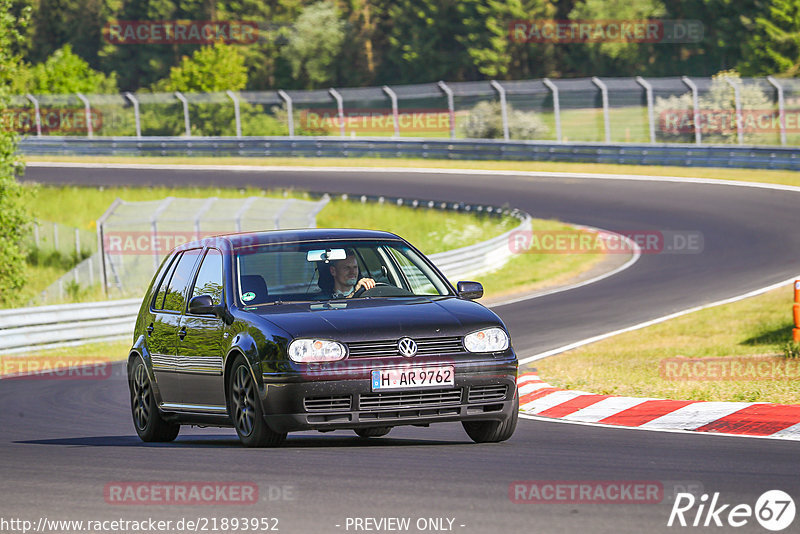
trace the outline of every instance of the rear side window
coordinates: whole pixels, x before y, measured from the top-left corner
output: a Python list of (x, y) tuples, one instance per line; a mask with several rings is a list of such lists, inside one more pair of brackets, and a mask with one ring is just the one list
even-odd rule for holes
[(192, 294), (192, 298), (200, 295), (208, 295), (212, 297), (214, 304), (220, 304), (222, 301), (223, 281), (222, 270), (222, 256), (219, 250), (213, 249), (209, 249), (200, 268), (197, 276)]
[(198, 249), (183, 252), (180, 257), (176, 260), (176, 266), (170, 277), (167, 289), (164, 295), (163, 308), (166, 311), (175, 311), (180, 312), (185, 309), (186, 297), (191, 279), (191, 275), (198, 256)]
[(179, 253), (171, 258), (170, 263), (168, 263), (165, 274), (160, 280), (158, 289), (152, 305), (153, 310), (159, 310), (163, 309), (164, 299), (169, 283), (179, 259), (182, 253)]

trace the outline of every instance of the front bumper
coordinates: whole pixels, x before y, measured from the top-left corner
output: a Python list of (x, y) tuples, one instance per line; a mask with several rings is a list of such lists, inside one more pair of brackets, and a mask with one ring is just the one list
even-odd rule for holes
[(332, 376), (296, 382), (272, 381), (265, 375), (262, 404), (265, 421), (276, 433), (304, 430), (330, 430), (380, 426), (423, 425), (439, 422), (479, 420), (504, 420), (512, 415), (516, 393), (517, 362), (515, 357), (504, 361), (457, 363), (453, 387), (426, 389), (396, 390), (372, 392), (370, 376)]

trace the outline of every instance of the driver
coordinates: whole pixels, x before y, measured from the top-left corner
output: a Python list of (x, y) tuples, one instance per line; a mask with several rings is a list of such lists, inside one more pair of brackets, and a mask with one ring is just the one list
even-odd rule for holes
[(346, 259), (332, 261), (329, 267), (334, 283), (332, 294), (332, 299), (343, 298), (351, 298), (355, 292), (362, 288), (368, 290), (375, 287), (375, 281), (371, 278), (362, 278), (357, 281), (358, 271), (358, 267), (355, 255), (353, 249), (348, 249)]

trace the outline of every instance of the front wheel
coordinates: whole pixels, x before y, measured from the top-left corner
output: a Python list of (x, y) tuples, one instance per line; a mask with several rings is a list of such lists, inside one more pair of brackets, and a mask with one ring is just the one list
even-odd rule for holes
[(144, 363), (138, 356), (136, 361), (129, 374), (131, 397), (131, 408), (134, 425), (137, 433), (143, 442), (170, 442), (176, 438), (180, 430), (180, 425), (166, 422), (161, 416), (157, 408), (152, 385)]
[(514, 400), (513, 410), (511, 415), (504, 421), (463, 421), (462, 424), (466, 432), (473, 441), (477, 443), (486, 443), (501, 442), (510, 438), (513, 434), (517, 425), (519, 409), (519, 398), (517, 394)]
[(286, 433), (276, 433), (269, 428), (264, 419), (260, 401), (257, 397), (256, 386), (249, 367), (243, 357), (238, 356), (232, 367), (228, 388), (229, 396), (228, 402), (230, 415), (240, 440), (245, 447), (260, 447), (275, 446), (284, 441), (287, 435)]

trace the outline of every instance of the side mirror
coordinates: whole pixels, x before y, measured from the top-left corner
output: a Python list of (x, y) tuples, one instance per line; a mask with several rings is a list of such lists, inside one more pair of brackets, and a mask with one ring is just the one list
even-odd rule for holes
[(189, 303), (188, 310), (189, 314), (204, 315), (215, 314), (217, 308), (214, 304), (211, 296), (207, 295), (199, 295), (192, 298)]
[(457, 292), (459, 298), (472, 300), (481, 298), (484, 292), (482, 284), (478, 282), (470, 281), (459, 281), (457, 284)]

